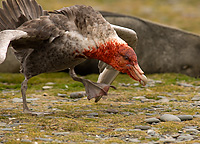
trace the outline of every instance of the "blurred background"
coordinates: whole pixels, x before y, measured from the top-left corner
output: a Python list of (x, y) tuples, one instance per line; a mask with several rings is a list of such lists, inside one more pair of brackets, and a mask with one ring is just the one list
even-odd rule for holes
[(114, 12), (122, 14), (125, 14), (142, 18), (146, 19), (163, 24), (186, 30), (197, 34), (200, 34), (200, 0), (35, 0), (46, 10), (52, 10), (59, 9), (63, 7), (67, 7), (73, 5), (79, 4), (89, 5), (93, 7), (97, 10), (100, 10)]

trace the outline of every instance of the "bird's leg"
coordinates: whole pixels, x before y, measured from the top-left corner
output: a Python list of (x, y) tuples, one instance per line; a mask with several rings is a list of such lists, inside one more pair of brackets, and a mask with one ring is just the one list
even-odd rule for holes
[(23, 112), (26, 113), (30, 113), (30, 111), (27, 105), (26, 97), (26, 93), (28, 80), (25, 76), (25, 80), (22, 82), (21, 86), (21, 90), (23, 102)]
[[(107, 84), (101, 83), (96, 83), (86, 79), (83, 79), (79, 77), (78, 78), (74, 70), (74, 68), (71, 68), (69, 72), (71, 77), (73, 78), (73, 80), (77, 81), (82, 82), (85, 87), (86, 92), (87, 96), (87, 97), (89, 100), (93, 98), (95, 98), (95, 99), (99, 97), (102, 97), (103, 95), (107, 95), (107, 93), (110, 87), (114, 88), (115, 90), (115, 87)], [(97, 102), (96, 100), (95, 102)]]
[[(100, 75), (99, 75), (97, 83), (102, 83), (111, 85), (110, 84), (112, 83), (119, 73), (120, 72), (116, 70), (111, 68), (112, 69), (107, 69), (106, 67)], [(97, 102), (103, 97), (101, 96), (95, 98), (95, 102)]]
[(33, 112), (29, 109), (27, 105), (26, 94), (28, 80), (25, 76), (25, 80), (22, 82), (21, 86), (21, 90), (23, 102), (23, 111), (24, 113), (33, 115), (38, 116), (42, 116), (52, 114), (48, 112)]

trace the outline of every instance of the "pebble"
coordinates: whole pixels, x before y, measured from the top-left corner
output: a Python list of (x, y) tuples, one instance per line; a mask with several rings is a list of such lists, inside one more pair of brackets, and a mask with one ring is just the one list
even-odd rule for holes
[(192, 120), (193, 118), (193, 116), (191, 115), (178, 115), (178, 118), (182, 121)]
[(52, 86), (43, 86), (42, 89), (45, 90), (52, 89), (54, 87)]
[(115, 109), (107, 109), (106, 112), (109, 113), (113, 114), (117, 114), (119, 111)]
[(138, 125), (140, 126), (135, 126), (135, 129), (147, 130), (152, 128), (150, 126), (146, 126)]
[(33, 141), (26, 139), (22, 139), (21, 142), (30, 143)]
[(94, 140), (90, 140), (86, 139), (85, 142), (91, 143), (95, 143), (95, 141)]
[(65, 136), (71, 133), (69, 132), (53, 132), (52, 135), (59, 136)]
[(157, 133), (153, 130), (149, 129), (148, 131), (147, 129), (147, 134), (151, 136), (155, 136), (156, 134)]
[(189, 134), (184, 134), (180, 135), (178, 138), (177, 136), (177, 141), (189, 141), (193, 139), (193, 136)]
[(183, 83), (177, 83), (178, 86), (189, 87), (195, 87), (191, 84)]
[(67, 97), (67, 94), (64, 94), (58, 93), (57, 96), (62, 97)]
[(11, 128), (4, 128), (0, 130), (4, 131), (13, 131), (13, 129)]
[(119, 132), (123, 132), (128, 131), (126, 129), (122, 128), (117, 128), (113, 131)]
[(2, 122), (0, 122), (0, 125), (1, 127), (6, 126), (6, 123)]
[(44, 138), (36, 138), (34, 139), (39, 140), (47, 142), (52, 142), (53, 140), (54, 139)]
[(86, 95), (85, 91), (81, 91), (83, 92), (74, 92), (70, 94), (70, 98), (74, 99), (78, 98), (82, 98), (82, 97), (86, 96)]
[(155, 123), (159, 123), (161, 121), (159, 119), (155, 118), (149, 118), (144, 120), (145, 122), (150, 124)]
[(169, 114), (165, 114), (161, 116), (160, 119), (160, 120), (165, 122), (166, 121), (172, 121), (181, 122), (180, 118), (177, 117), (177, 116)]
[(190, 100), (195, 101), (200, 101), (200, 95), (196, 95)]
[(173, 138), (162, 138), (160, 139), (159, 140), (159, 141), (165, 143), (163, 144), (173, 143), (177, 140)]
[(99, 114), (97, 113), (90, 113), (86, 115), (89, 117), (98, 117)]
[(140, 143), (141, 141), (136, 138), (129, 138), (128, 141), (131, 142), (136, 143)]
[[(22, 98), (14, 98), (11, 100), (15, 103), (22, 103), (23, 102)], [(29, 101), (29, 103), (33, 101), (39, 100), (39, 98), (28, 98), (26, 99), (28, 103)]]
[(135, 115), (131, 112), (121, 112), (122, 115), (130, 116), (131, 115)]

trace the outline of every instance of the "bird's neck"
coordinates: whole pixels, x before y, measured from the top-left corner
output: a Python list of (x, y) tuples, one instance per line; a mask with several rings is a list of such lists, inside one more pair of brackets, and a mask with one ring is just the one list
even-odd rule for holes
[(91, 59), (97, 59), (102, 61), (112, 66), (114, 66), (113, 58), (117, 56), (119, 48), (119, 47), (124, 46), (128, 46), (128, 44), (124, 42), (122, 43), (119, 42), (115, 40), (111, 41), (109, 41), (105, 43), (101, 44), (99, 44), (98, 48), (94, 47), (89, 47), (89, 49), (84, 51), (83, 50), (83, 54), (87, 57)]

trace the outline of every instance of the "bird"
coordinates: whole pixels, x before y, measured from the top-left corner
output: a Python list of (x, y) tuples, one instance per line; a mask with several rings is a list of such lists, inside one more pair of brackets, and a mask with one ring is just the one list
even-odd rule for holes
[[(26, 99), (27, 84), (29, 79), (42, 73), (60, 71), (65, 69), (69, 69), (69, 73), (73, 80), (83, 83), (88, 99), (95, 98), (96, 102), (100, 100), (103, 95), (106, 95), (110, 87), (115, 88), (111, 84), (119, 72), (126, 73), (133, 79), (140, 82), (143, 86), (147, 83), (147, 79), (138, 63), (135, 51), (122, 39), (118, 36), (116, 31), (125, 31), (128, 36), (135, 35), (135, 32), (129, 29), (114, 25), (111, 24), (104, 19), (100, 12), (96, 11), (90, 6), (80, 5), (76, 5), (68, 7), (64, 7), (58, 10), (50, 11), (43, 10), (43, 8), (34, 0), (4, 0), (2, 3), (3, 8), (0, 8), (0, 65), (6, 59), (6, 55), (8, 48), (13, 49), (15, 55), (21, 65), (20, 71), (25, 77), (21, 85), (21, 89), (23, 104), (23, 113), (29, 113), (33, 112), (28, 107)], [(85, 61), (87, 59), (97, 59), (100, 61), (99, 65), (101, 72), (98, 82), (94, 82), (77, 76), (74, 70), (75, 66)], [(103, 75), (110, 75), (109, 81), (106, 81)]]

